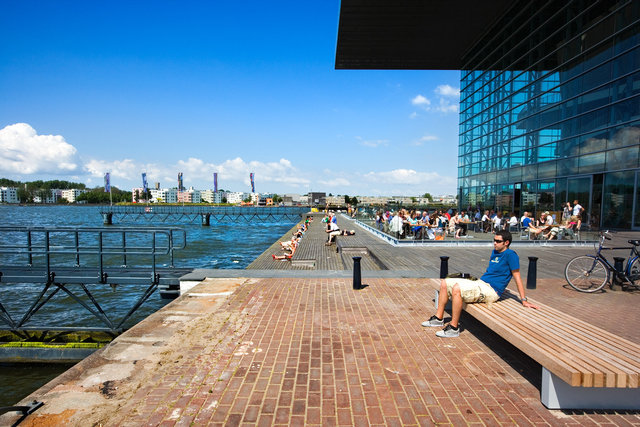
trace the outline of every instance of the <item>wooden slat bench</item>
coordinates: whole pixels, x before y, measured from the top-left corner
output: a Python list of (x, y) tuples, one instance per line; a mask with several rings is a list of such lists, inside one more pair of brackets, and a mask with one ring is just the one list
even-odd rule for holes
[(516, 295), (507, 289), (501, 300), (492, 304), (463, 304), (464, 310), (540, 364), (543, 368), (541, 396), (542, 403), (549, 409), (640, 409), (640, 345), (578, 319), (554, 308), (535, 302), (539, 310), (524, 308)]

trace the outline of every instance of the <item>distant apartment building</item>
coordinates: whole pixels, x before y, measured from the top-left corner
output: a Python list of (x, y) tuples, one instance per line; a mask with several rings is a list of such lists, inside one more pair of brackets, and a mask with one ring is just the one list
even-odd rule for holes
[(54, 189), (48, 190), (39, 191), (36, 195), (33, 196), (33, 202), (36, 203), (49, 204), (53, 204), (57, 203), (58, 199), (62, 197), (62, 190)]
[(318, 206), (320, 205), (323, 206), (326, 204), (326, 193), (322, 192), (310, 192), (308, 195), (308, 200), (312, 206)]
[(19, 200), (17, 194), (17, 188), (13, 187), (0, 187), (0, 203), (19, 203)]
[(200, 203), (202, 199), (201, 198), (201, 194), (199, 190), (195, 190), (192, 186), (188, 190), (184, 191), (178, 191), (177, 198), (179, 203)]
[(227, 195), (227, 202), (231, 204), (237, 204), (241, 203), (245, 199), (250, 197), (252, 193), (238, 192), (228, 192)]
[(178, 203), (178, 190), (174, 188), (174, 189), (150, 189), (151, 197), (151, 202), (156, 203)]
[(222, 191), (216, 192), (212, 190), (203, 190), (200, 192), (201, 200), (204, 202), (210, 203), (217, 204), (223, 203), (223, 199), (226, 198), (226, 193)]
[(146, 201), (146, 198), (144, 194), (144, 189), (142, 188), (132, 188), (131, 192), (132, 194), (132, 202), (135, 203), (143, 201)]
[(68, 201), (70, 203), (75, 203), (77, 198), (82, 194), (83, 194), (87, 191), (86, 190), (74, 189), (65, 189), (67, 190), (62, 190), (61, 195), (61, 197)]

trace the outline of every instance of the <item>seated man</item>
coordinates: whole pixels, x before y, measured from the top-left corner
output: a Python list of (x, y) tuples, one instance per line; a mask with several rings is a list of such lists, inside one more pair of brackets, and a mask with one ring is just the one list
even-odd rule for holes
[(524, 287), (520, 276), (518, 255), (514, 251), (509, 249), (512, 239), (511, 233), (507, 230), (501, 230), (496, 232), (494, 239), (494, 247), (487, 270), (479, 280), (452, 278), (442, 279), (439, 296), (437, 312), (428, 320), (421, 324), (426, 327), (438, 327), (444, 325), (444, 313), (447, 302), (451, 297), (452, 305), (452, 317), (450, 323), (443, 329), (435, 333), (440, 337), (459, 337), (459, 321), (462, 309), (462, 303), (494, 302), (498, 300), (513, 277), (516, 283), (523, 306), (538, 309), (535, 305), (528, 302), (525, 293)]
[(337, 224), (337, 223), (330, 221), (328, 224), (326, 231), (329, 235), (327, 242), (325, 243), (327, 246), (332, 244), (334, 240), (334, 237), (340, 235), (340, 230)]

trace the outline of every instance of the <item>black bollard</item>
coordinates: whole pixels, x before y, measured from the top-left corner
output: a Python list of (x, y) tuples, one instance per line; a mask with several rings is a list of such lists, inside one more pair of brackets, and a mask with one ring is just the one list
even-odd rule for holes
[(353, 288), (354, 290), (358, 290), (362, 289), (361, 278), (361, 263), (360, 265), (361, 257), (352, 257), (354, 262), (353, 273)]
[(440, 259), (441, 259), (440, 272), (440, 278), (443, 279), (448, 275), (448, 261), (449, 257), (447, 256), (441, 256)]
[[(623, 289), (623, 282), (617, 274), (614, 274), (610, 285), (610, 289), (616, 291)], [(621, 257), (614, 257), (614, 268), (617, 272), (624, 273), (624, 264), (625, 258)]]
[(529, 261), (529, 265), (528, 269), (527, 280), (526, 289), (536, 289), (537, 271), (537, 263), (538, 257), (528, 257)]

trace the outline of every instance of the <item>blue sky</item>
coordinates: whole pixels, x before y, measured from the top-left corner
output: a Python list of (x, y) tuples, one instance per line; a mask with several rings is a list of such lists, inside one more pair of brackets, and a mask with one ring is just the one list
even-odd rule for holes
[(249, 172), (255, 172), (257, 192), (300, 193), (311, 191), (353, 195), (386, 195), (455, 194), (457, 170), (458, 110), (459, 71), (334, 70), (339, 10), (339, 0), (305, 1), (186, 2), (170, 1), (112, 2), (3, 0), (0, 27), (0, 176), (25, 181), (40, 179), (65, 179), (100, 186), (105, 172), (111, 172), (113, 185), (126, 189), (141, 186), (140, 172), (147, 172), (150, 184), (160, 182), (162, 187), (176, 187), (178, 172), (183, 172), (186, 185), (205, 190), (213, 186), (212, 172), (218, 172), (219, 187), (233, 191), (249, 191)]

